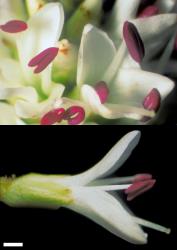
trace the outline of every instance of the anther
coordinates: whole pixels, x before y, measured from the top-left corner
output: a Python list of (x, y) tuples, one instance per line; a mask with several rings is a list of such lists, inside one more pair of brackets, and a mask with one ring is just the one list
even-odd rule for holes
[(101, 81), (97, 83), (94, 88), (98, 95), (102, 104), (103, 104), (107, 101), (109, 94), (109, 90), (107, 84), (103, 81)]
[(123, 36), (129, 52), (132, 57), (136, 62), (141, 63), (144, 57), (145, 53), (144, 45), (142, 40), (136, 27), (134, 24), (127, 21), (124, 23), (123, 30)]
[(0, 29), (5, 32), (10, 33), (17, 33), (22, 32), (26, 30), (28, 28), (27, 23), (23, 22), (25, 21), (15, 20), (11, 20), (13, 21), (10, 21), (4, 24), (5, 25), (0, 25)]
[(36, 56), (29, 62), (28, 66), (31, 67), (36, 67), (34, 71), (35, 74), (41, 73), (44, 69), (46, 69), (49, 64), (53, 61), (58, 54), (59, 49), (55, 47), (50, 47), (52, 48), (49, 48), (45, 50)]

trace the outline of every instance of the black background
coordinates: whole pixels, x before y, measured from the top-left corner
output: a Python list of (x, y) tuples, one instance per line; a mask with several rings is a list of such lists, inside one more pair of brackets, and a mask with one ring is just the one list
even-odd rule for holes
[(117, 171), (116, 175), (121, 176), (129, 176), (138, 173), (151, 173), (157, 180), (156, 186), (150, 191), (130, 202), (128, 204), (132, 211), (138, 216), (163, 225), (172, 228), (172, 234), (168, 235), (145, 228), (149, 235), (149, 241), (147, 245), (140, 246), (136, 246), (126, 242), (113, 235), (93, 222), (80, 215), (65, 209), (60, 209), (56, 211), (37, 209), (22, 209), (10, 208), (0, 202), (0, 249), (3, 241), (12, 242), (24, 241), (24, 249), (31, 249), (37, 247), (45, 247), (48, 249), (59, 249), (63, 248), (68, 249), (72, 248), (83, 249), (90, 246), (90, 249), (100, 248), (105, 249), (160, 249), (162, 246), (165, 249), (175, 249), (176, 209), (176, 183), (177, 151), (176, 147), (177, 137), (177, 131), (176, 127), (151, 126), (93, 126), (73, 127), (55, 126), (53, 127), (12, 127), (1, 127), (0, 172), (0, 176), (13, 174), (20, 175), (31, 172), (47, 173), (52, 174), (75, 174), (87, 169), (99, 161), (122, 136), (128, 132), (133, 130), (138, 129), (143, 133), (140, 142), (127, 162)]

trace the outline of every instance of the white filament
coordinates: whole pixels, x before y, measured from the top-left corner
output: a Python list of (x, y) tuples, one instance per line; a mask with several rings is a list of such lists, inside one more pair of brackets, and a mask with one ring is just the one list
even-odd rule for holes
[(115, 177), (103, 179), (99, 179), (90, 183), (90, 185), (94, 186), (107, 185), (122, 184), (132, 183), (135, 178), (135, 176), (132, 176), (128, 177)]
[(88, 186), (84, 188), (86, 188), (96, 190), (106, 191), (110, 191), (123, 190), (128, 188), (132, 185), (131, 184), (127, 184), (125, 185), (110, 185), (96, 186)]
[(133, 218), (135, 221), (137, 223), (141, 225), (155, 230), (168, 234), (170, 234), (171, 230), (170, 228), (167, 228), (160, 225), (146, 220), (136, 217), (133, 216)]
[(112, 62), (105, 73), (104, 77), (103, 75), (103, 80), (108, 83), (110, 83), (113, 79), (115, 76), (116, 72), (118, 72), (118, 70), (122, 63), (125, 58), (125, 56), (127, 52), (127, 48), (124, 42), (123, 41), (115, 56)]

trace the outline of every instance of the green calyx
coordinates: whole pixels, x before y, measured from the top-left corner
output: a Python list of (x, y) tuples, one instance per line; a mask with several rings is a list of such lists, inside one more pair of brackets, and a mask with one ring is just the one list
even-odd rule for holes
[(10, 186), (14, 180), (15, 178), (15, 176), (11, 176), (13, 177), (0, 177), (0, 201), (2, 201), (4, 197)]
[(0, 178), (0, 200), (6, 204), (13, 207), (32, 207), (45, 208), (56, 209), (63, 205), (70, 205), (73, 201), (71, 190), (64, 185), (60, 184), (60, 180), (63, 176), (55, 175), (45, 175), (30, 173), (32, 174), (25, 175), (21, 177), (15, 178)]

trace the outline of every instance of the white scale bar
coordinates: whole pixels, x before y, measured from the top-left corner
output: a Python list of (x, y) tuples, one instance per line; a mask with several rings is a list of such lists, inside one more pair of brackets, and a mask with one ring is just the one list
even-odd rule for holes
[(3, 247), (23, 247), (23, 243), (8, 243), (4, 242), (3, 245)]

